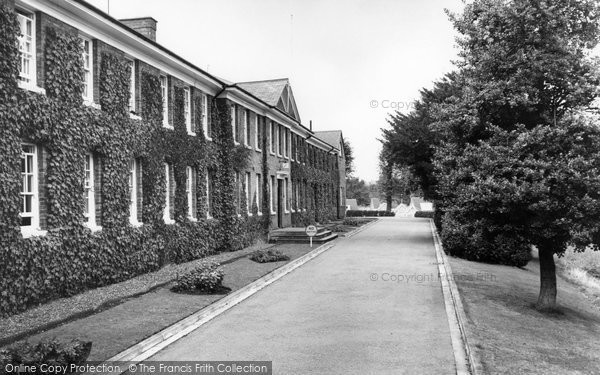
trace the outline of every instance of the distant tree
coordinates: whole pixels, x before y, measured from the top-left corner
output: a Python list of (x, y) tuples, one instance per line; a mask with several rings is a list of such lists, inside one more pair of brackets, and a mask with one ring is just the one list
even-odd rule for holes
[(348, 139), (344, 138), (343, 137), (343, 142), (345, 161), (345, 168), (346, 176), (350, 176), (353, 174), (354, 170), (354, 156), (353, 149)]
[(367, 185), (365, 181), (355, 177), (351, 177), (347, 179), (346, 188), (346, 198), (352, 199), (356, 199), (358, 205), (362, 206), (366, 206), (370, 204), (369, 186)]

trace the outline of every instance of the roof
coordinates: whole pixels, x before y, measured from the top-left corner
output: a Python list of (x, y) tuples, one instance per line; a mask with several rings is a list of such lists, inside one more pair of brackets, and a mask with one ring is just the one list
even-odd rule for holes
[(320, 139), (333, 146), (337, 148), (342, 142), (342, 131), (340, 130), (334, 130), (332, 131), (315, 131), (314, 134)]
[(278, 79), (259, 81), (243, 82), (236, 84), (251, 93), (268, 104), (273, 106), (277, 105), (284, 89), (289, 84), (289, 80), (286, 78)]
[(291, 116), (300, 123), (300, 118), (299, 114), (288, 78), (281, 78), (279, 79), (266, 80), (258, 81), (242, 82), (235, 84), (239, 87), (245, 90), (271, 106), (278, 108)]

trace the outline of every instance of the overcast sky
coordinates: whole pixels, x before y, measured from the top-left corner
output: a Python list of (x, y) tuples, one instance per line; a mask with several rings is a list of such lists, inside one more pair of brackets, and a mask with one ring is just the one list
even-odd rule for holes
[(397, 107), (405, 111), (418, 96), (419, 88), (432, 86), (432, 82), (453, 68), (451, 61), (456, 58), (455, 34), (443, 8), (456, 11), (462, 8), (461, 0), (231, 0), (209, 1), (187, 0), (87, 0), (103, 11), (108, 11), (115, 19), (150, 16), (157, 20), (157, 41), (175, 53), (215, 75), (236, 82), (288, 77), (291, 83), (302, 121), (306, 126), (313, 120), (313, 131), (341, 129), (353, 147), (356, 158), (356, 176), (374, 182), (378, 178), (377, 156), (380, 149), (380, 128), (385, 127), (387, 115)]

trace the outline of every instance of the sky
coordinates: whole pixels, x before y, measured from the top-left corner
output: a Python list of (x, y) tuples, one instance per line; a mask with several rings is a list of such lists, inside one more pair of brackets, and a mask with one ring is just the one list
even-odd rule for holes
[(377, 180), (381, 129), (387, 126), (388, 115), (396, 110), (408, 112), (422, 87), (430, 88), (434, 81), (453, 69), (452, 60), (456, 60), (455, 32), (444, 10), (461, 11), (462, 0), (222, 0), (218, 1), (180, 0), (86, 0), (117, 19), (150, 16), (157, 20), (157, 42), (211, 74), (235, 82), (283, 78), (289, 78), (303, 124), (307, 126), (312, 119), (314, 131), (339, 129), (352, 146), (355, 157), (355, 176), (370, 182)]

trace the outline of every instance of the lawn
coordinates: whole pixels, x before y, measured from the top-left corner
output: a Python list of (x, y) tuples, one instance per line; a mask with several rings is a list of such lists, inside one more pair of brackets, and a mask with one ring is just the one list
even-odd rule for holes
[[(117, 305), (101, 310), (94, 314), (70, 321), (41, 333), (36, 334), (27, 338), (30, 342), (35, 343), (42, 339), (55, 337), (67, 341), (74, 338), (93, 342), (92, 350), (88, 361), (103, 361), (150, 336), (222, 298), (223, 294), (202, 295), (174, 293), (171, 289), (173, 282), (157, 286), (146, 293), (129, 298), (121, 299)], [(256, 263), (247, 258), (249, 251), (245, 251), (242, 257), (236, 257), (229, 263), (222, 265), (226, 274), (222, 284), (234, 291), (243, 287), (288, 262), (284, 261), (269, 263)], [(308, 244), (283, 244), (270, 247), (290, 256), (290, 261), (298, 258), (312, 250)], [(67, 299), (62, 303), (69, 303)]]
[(539, 291), (539, 264), (536, 257), (524, 268), (484, 264), (451, 257), (449, 259), (464, 306), (467, 318), (467, 333), (470, 345), (481, 362), (486, 374), (600, 374), (600, 300), (592, 294), (584, 293), (585, 289), (561, 277), (558, 281), (558, 313), (539, 313), (534, 307)]

